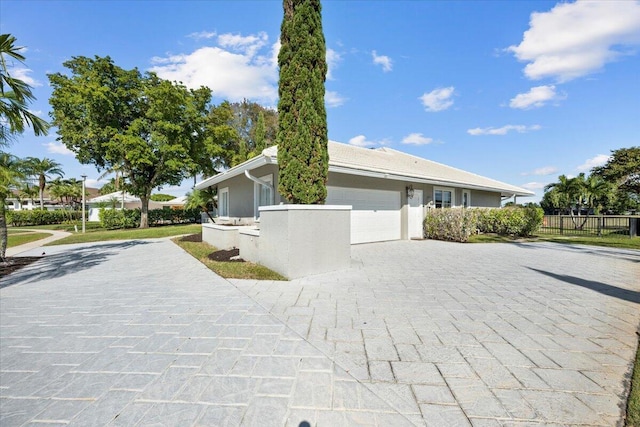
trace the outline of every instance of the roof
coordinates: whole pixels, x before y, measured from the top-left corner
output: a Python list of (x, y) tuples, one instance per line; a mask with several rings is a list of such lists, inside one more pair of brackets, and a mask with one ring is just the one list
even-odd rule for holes
[[(425, 183), (435, 185), (452, 186), (491, 191), (499, 191), (502, 196), (530, 196), (535, 194), (528, 190), (479, 175), (385, 147), (370, 149), (329, 141), (328, 147), (329, 155), (329, 171), (333, 172), (406, 181), (418, 183)], [(213, 177), (204, 180), (195, 186), (199, 189), (209, 187), (244, 172), (269, 163), (277, 163), (277, 147), (273, 146), (264, 150), (262, 154)]]
[[(113, 200), (120, 202), (123, 200), (123, 192), (119, 191), (115, 192), (93, 198), (87, 201), (89, 203), (95, 203), (110, 202)], [(125, 192), (124, 195), (124, 203), (140, 202), (140, 198)]]

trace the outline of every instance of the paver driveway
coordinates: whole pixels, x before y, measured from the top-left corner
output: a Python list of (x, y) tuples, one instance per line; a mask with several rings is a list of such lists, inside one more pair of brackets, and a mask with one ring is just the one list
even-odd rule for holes
[(65, 425), (297, 425), (304, 420), (320, 425), (502, 425), (551, 424), (614, 425), (620, 422), (640, 317), (640, 252), (543, 244), (503, 245), (463, 245), (434, 242), (393, 242), (352, 247), (353, 267), (349, 270), (287, 282), (223, 281), (167, 240), (48, 247), (46, 259), (0, 281), (0, 426), (45, 423)]

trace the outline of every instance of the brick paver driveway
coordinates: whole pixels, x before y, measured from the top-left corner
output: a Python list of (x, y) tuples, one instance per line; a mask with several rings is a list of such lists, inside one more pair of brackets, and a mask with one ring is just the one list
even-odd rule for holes
[(302, 420), (314, 425), (510, 425), (547, 424), (614, 425), (620, 423), (640, 318), (640, 252), (547, 244), (463, 245), (429, 241), (371, 244), (352, 247), (352, 269), (288, 282), (224, 281), (167, 240), (50, 247), (44, 260), (0, 281), (0, 426), (46, 423), (64, 425), (223, 425), (298, 426)]
[(640, 321), (640, 252), (602, 248), (548, 244), (456, 244), (432, 241), (402, 242), (352, 246), (353, 267), (350, 271), (301, 279), (287, 284), (241, 281), (231, 281), (403, 414), (421, 416), (428, 425), (511, 425), (546, 424), (615, 425), (621, 423), (637, 340), (636, 332)]

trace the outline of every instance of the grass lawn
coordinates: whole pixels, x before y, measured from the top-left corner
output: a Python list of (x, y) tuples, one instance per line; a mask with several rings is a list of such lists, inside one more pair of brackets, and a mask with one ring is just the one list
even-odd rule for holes
[(27, 243), (43, 239), (52, 235), (51, 233), (39, 232), (21, 232), (20, 234), (16, 233), (12, 233), (8, 236), (7, 245), (8, 248), (18, 246)]
[(626, 427), (640, 427), (640, 346), (637, 351), (634, 370), (633, 374), (630, 394), (627, 407), (627, 414)]
[(62, 239), (54, 241), (47, 245), (55, 245), (77, 243), (83, 243), (116, 240), (126, 240), (169, 237), (186, 234), (193, 234), (201, 231), (201, 224), (189, 224), (187, 225), (173, 225), (157, 227), (152, 227), (145, 229), (105, 230), (101, 229), (97, 230), (89, 230), (88, 228), (86, 233), (75, 233)]
[(208, 255), (217, 249), (205, 242), (198, 242), (182, 241), (179, 237), (172, 240), (194, 257), (204, 264), (210, 269), (219, 275), (225, 278), (250, 279), (259, 280), (287, 280), (283, 276), (263, 266), (247, 262), (224, 262), (214, 261), (208, 258)]

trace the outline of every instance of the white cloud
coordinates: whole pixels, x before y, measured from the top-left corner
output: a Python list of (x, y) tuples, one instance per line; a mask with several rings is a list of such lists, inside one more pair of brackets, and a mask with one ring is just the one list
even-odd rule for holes
[(505, 135), (511, 131), (515, 131), (519, 133), (526, 133), (532, 131), (536, 131), (541, 129), (541, 125), (533, 125), (529, 126), (521, 125), (506, 125), (499, 128), (487, 127), (489, 128), (475, 128), (467, 130), (467, 133), (474, 136), (481, 135)]
[(333, 107), (337, 107), (343, 105), (346, 101), (348, 99), (342, 96), (337, 92), (333, 91), (326, 91), (325, 94), (325, 102), (327, 106), (331, 108)]
[(214, 96), (234, 101), (239, 101), (245, 98), (261, 102), (274, 103), (277, 98), (277, 57), (280, 46), (279, 40), (267, 49), (268, 38), (264, 32), (257, 35), (244, 36), (235, 34), (222, 34), (217, 37), (217, 46), (206, 46), (189, 53), (152, 58), (153, 67), (149, 70), (158, 74), (161, 78), (181, 82), (191, 88), (206, 86), (210, 88)]
[(422, 133), (412, 133), (403, 138), (402, 143), (406, 144), (421, 145), (426, 145), (431, 143), (434, 142), (432, 138), (424, 137)]
[(509, 104), (511, 108), (523, 109), (538, 108), (543, 106), (548, 102), (566, 99), (566, 95), (561, 95), (556, 93), (556, 89), (554, 85), (546, 85), (544, 86), (539, 86), (531, 88), (529, 92), (516, 95), (515, 97), (511, 99)]
[(435, 112), (445, 110), (452, 106), (454, 102), (451, 98), (455, 92), (455, 88), (452, 86), (444, 88), (438, 88), (428, 93), (423, 94), (420, 98), (427, 111), (431, 112)]
[(374, 143), (376, 142), (368, 141), (364, 135), (359, 135), (352, 138), (348, 141), (348, 144), (360, 147), (370, 147), (377, 144)]
[(377, 55), (377, 53), (374, 49), (372, 52), (373, 63), (382, 66), (383, 72), (387, 72), (391, 71), (393, 66), (393, 62), (390, 57), (389, 57), (385, 55)]
[(548, 12), (533, 12), (530, 18), (530, 27), (525, 33), (519, 45), (510, 46), (507, 50), (513, 52), (517, 59), (528, 63), (523, 71), (528, 78), (535, 80), (547, 77), (555, 78), (558, 82), (564, 82), (593, 73), (603, 68), (606, 63), (613, 61), (627, 53), (624, 49), (640, 44), (640, 1), (592, 1), (580, 0), (572, 3), (560, 3)]
[(32, 87), (37, 87), (42, 86), (42, 83), (28, 75), (33, 71), (27, 68), (14, 68), (9, 70), (8, 69), (8, 74), (12, 77), (21, 80), (27, 84)]
[(592, 158), (588, 159), (581, 165), (576, 168), (579, 172), (586, 172), (590, 170), (595, 167), (604, 165), (610, 160), (611, 156), (603, 154), (600, 154)]
[(553, 166), (544, 166), (546, 167), (537, 168), (530, 172), (525, 172), (520, 175), (530, 175), (545, 176), (554, 174), (558, 172), (558, 168), (557, 168)]
[(530, 190), (535, 190), (542, 189), (547, 185), (546, 183), (536, 182), (530, 182), (522, 185), (520, 186), (523, 188)]
[(338, 63), (342, 60), (342, 55), (334, 50), (329, 48), (326, 51), (326, 60), (328, 68), (327, 70), (327, 74), (326, 78), (329, 80), (333, 80), (333, 70), (337, 67)]
[(210, 39), (216, 36), (218, 34), (214, 31), (210, 32), (206, 31), (202, 31), (200, 32), (195, 32), (188, 35), (188, 37), (192, 38), (196, 40), (206, 39)]
[(48, 142), (50, 143), (41, 144), (46, 147), (47, 151), (47, 152), (57, 154), (73, 156), (75, 155), (72, 151), (67, 148), (64, 144), (57, 142)]

